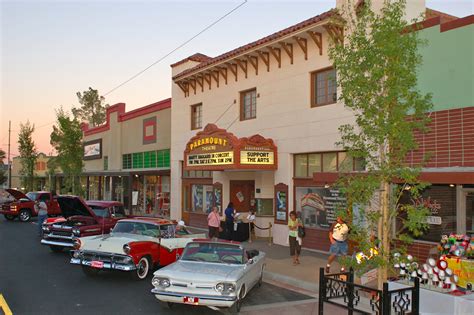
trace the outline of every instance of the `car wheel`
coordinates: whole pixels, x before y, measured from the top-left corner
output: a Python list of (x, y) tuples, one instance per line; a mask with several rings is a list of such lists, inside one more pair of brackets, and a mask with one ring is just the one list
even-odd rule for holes
[(133, 274), (135, 279), (138, 280), (144, 280), (148, 275), (151, 268), (151, 264), (149, 258), (144, 256), (139, 261), (137, 265), (137, 268)]
[(62, 252), (64, 247), (55, 245), (50, 245), (51, 252), (52, 251), (56, 253)]
[(15, 219), (15, 216), (6, 214), (4, 216), (7, 220), (11, 221)]
[(99, 273), (99, 269), (94, 268), (82, 265), (82, 269), (85, 275), (90, 277), (95, 276)]
[(231, 313), (239, 313), (241, 309), (242, 304), (244, 296), (245, 296), (245, 285), (242, 285), (242, 286), (239, 292), (238, 297), (236, 301), (233, 305), (231, 311)]
[(22, 209), (19, 214), (19, 220), (22, 222), (26, 222), (30, 220), (31, 216), (31, 214), (30, 210), (26, 209)]

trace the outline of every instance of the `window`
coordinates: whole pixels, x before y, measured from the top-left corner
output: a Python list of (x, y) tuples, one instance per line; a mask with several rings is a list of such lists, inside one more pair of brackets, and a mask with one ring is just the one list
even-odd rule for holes
[(256, 89), (254, 89), (250, 90), (244, 91), (240, 93), (240, 99), (241, 111), (240, 120), (246, 120), (256, 118), (256, 99), (257, 95), (256, 93)]
[(213, 185), (192, 185), (192, 193), (191, 200), (192, 204), (191, 211), (194, 212), (199, 212), (210, 213), (212, 208), (213, 198)]
[(183, 170), (183, 178), (212, 178), (212, 172), (210, 171), (203, 171), (199, 170), (195, 171), (191, 171)]
[(148, 168), (166, 168), (170, 167), (170, 149), (164, 149), (166, 150), (151, 151), (128, 154), (122, 155), (122, 168), (125, 169)]
[(191, 130), (199, 129), (202, 128), (202, 104), (191, 105)]
[(103, 161), (104, 165), (103, 164), (104, 170), (108, 170), (108, 156), (105, 156)]
[(318, 106), (330, 104), (335, 103), (337, 100), (336, 72), (334, 68), (330, 68), (311, 73), (311, 106)]
[(349, 156), (347, 152), (344, 152), (339, 152), (312, 153), (298, 154), (294, 154), (294, 177), (301, 178), (312, 178), (313, 173), (322, 172), (340, 172), (363, 171), (365, 170), (365, 161), (360, 158), (353, 158)]

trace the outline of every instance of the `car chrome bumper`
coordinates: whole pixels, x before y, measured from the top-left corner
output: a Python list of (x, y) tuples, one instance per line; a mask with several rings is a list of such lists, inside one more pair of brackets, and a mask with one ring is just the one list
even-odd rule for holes
[(174, 292), (164, 291), (154, 288), (150, 291), (159, 300), (165, 302), (179, 303), (184, 304), (183, 299), (185, 297), (193, 297), (199, 299), (198, 305), (208, 306), (225, 307), (230, 307), (236, 302), (237, 298), (236, 296), (227, 296), (207, 295), (188, 293)]
[[(131, 271), (136, 270), (136, 266), (132, 263), (127, 264), (115, 263), (103, 262), (103, 267), (99, 269), (103, 269), (115, 270), (126, 271)], [(92, 261), (91, 260), (76, 258), (71, 258), (70, 263), (73, 264), (87, 266), (91, 267), (92, 263)]]
[(66, 247), (73, 248), (73, 243), (67, 242), (55, 241), (47, 239), (42, 239), (41, 242), (41, 244), (46, 245), (50, 245)]

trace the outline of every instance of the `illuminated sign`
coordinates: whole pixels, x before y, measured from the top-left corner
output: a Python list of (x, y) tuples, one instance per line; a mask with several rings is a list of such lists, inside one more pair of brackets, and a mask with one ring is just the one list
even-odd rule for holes
[(195, 140), (189, 144), (189, 149), (190, 151), (204, 145), (216, 145), (225, 146), (229, 143), (228, 142), (227, 140), (219, 137), (206, 137), (199, 139)]
[(241, 151), (240, 158), (240, 163), (242, 164), (273, 165), (274, 163), (274, 153), (269, 151)]
[(217, 152), (209, 153), (193, 154), (187, 155), (187, 166), (211, 166), (228, 165), (234, 163), (234, 158), (233, 151), (226, 152)]

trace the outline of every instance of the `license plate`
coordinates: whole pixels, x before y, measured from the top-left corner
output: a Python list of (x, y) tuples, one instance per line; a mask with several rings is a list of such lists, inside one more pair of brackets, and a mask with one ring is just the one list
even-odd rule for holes
[(91, 267), (96, 268), (102, 269), (104, 265), (105, 264), (101, 261), (92, 261), (91, 263)]
[(198, 305), (199, 303), (199, 298), (195, 297), (191, 297), (185, 296), (187, 297), (183, 297), (183, 301), (185, 304), (189, 304)]

